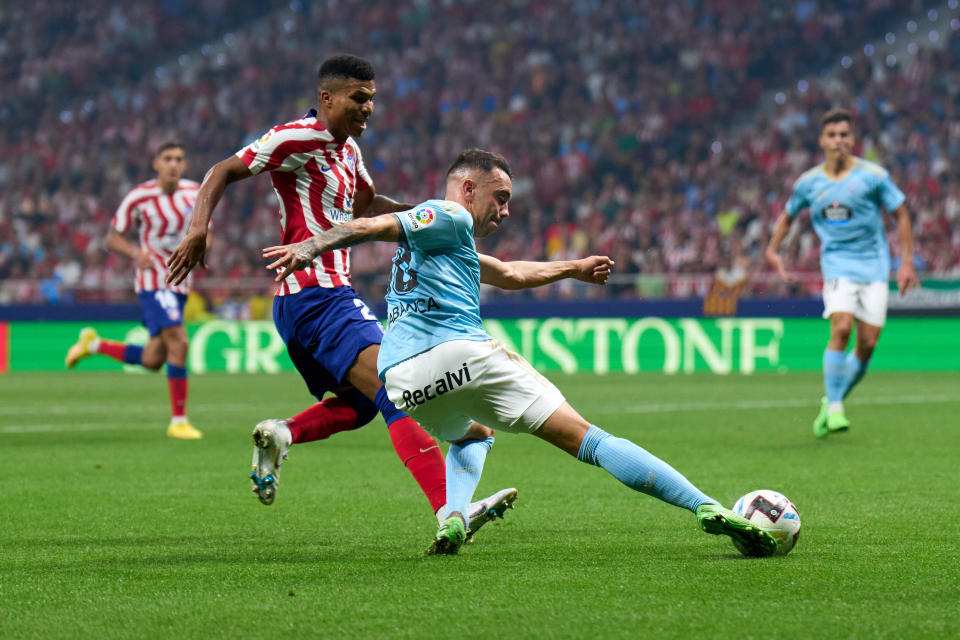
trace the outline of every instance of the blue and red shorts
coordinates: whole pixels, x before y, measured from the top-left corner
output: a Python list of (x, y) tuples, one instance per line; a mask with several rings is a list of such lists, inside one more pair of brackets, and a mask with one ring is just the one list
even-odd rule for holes
[(150, 337), (154, 337), (160, 333), (162, 329), (172, 326), (181, 325), (183, 321), (183, 311), (187, 297), (186, 294), (178, 293), (168, 290), (157, 290), (153, 291), (140, 291), (138, 295), (143, 312), (143, 323), (148, 330)]
[(273, 310), (275, 326), (285, 343), (291, 360), (305, 381), (311, 394), (321, 401), (326, 392), (349, 384), (344, 377), (361, 351), (372, 345), (381, 343), (383, 335), (381, 324), (352, 287), (343, 286), (334, 288), (308, 287), (297, 293), (275, 297)]

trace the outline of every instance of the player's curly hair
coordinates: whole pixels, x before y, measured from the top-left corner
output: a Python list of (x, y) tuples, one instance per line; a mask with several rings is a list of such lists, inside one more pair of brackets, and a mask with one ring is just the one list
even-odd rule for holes
[(476, 148), (471, 148), (461, 152), (447, 171), (446, 176), (448, 178), (455, 172), (465, 169), (469, 170), (473, 169), (482, 171), (486, 173), (491, 171), (495, 168), (499, 168), (512, 178), (512, 174), (508, 162), (502, 155)]
[(373, 65), (368, 61), (355, 55), (341, 54), (326, 59), (321, 65), (318, 71), (318, 83), (322, 84), (333, 79), (357, 79), (363, 81), (371, 81), (375, 79), (375, 73)]

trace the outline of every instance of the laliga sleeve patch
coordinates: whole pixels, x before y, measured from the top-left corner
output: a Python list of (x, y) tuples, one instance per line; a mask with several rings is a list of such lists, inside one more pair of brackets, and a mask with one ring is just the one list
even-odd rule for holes
[(407, 211), (406, 216), (410, 227), (410, 231), (414, 232), (419, 231), (431, 225), (436, 220), (436, 214), (432, 209), (424, 207), (416, 210)]

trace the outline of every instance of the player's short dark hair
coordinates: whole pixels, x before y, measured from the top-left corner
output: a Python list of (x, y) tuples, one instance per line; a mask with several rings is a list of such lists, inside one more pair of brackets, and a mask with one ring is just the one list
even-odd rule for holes
[(185, 151), (185, 147), (183, 143), (176, 141), (171, 140), (163, 143), (157, 148), (154, 157), (161, 155), (165, 151), (171, 149), (180, 149)]
[(462, 169), (474, 169), (487, 173), (499, 168), (512, 178), (512, 174), (508, 163), (502, 155), (476, 148), (471, 148), (461, 152), (447, 171), (446, 176), (448, 178), (454, 173)]
[(375, 73), (373, 65), (368, 61), (355, 55), (341, 54), (326, 59), (321, 65), (318, 71), (318, 84), (323, 85), (331, 80), (338, 79), (344, 80), (353, 78), (363, 81), (371, 81), (375, 79)]
[(850, 112), (841, 108), (836, 108), (828, 111), (821, 117), (820, 122), (821, 130), (829, 124), (841, 122), (846, 122), (852, 125), (853, 120)]

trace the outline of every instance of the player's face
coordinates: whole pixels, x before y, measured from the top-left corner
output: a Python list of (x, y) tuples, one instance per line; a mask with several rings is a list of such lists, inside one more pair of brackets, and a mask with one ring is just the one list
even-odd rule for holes
[(854, 140), (849, 121), (844, 121), (826, 124), (824, 127), (820, 137), (820, 145), (823, 149), (826, 155), (828, 160), (844, 159), (850, 155), (853, 145)]
[(475, 236), (484, 237), (496, 231), (504, 218), (509, 217), (508, 203), (512, 195), (512, 180), (505, 172), (498, 168), (488, 173), (475, 173), (472, 177), (473, 186), (469, 195), (470, 205), (469, 209), (473, 215), (475, 224)]
[(156, 156), (153, 162), (153, 167), (157, 174), (160, 182), (166, 184), (176, 184), (179, 180), (184, 172), (186, 167), (185, 154), (182, 148), (172, 148), (165, 150)]
[(320, 105), (325, 111), (330, 130), (337, 140), (343, 141), (348, 137), (358, 137), (362, 135), (367, 126), (367, 122), (374, 110), (374, 97), (376, 93), (374, 80), (366, 81), (350, 78), (320, 91)]

